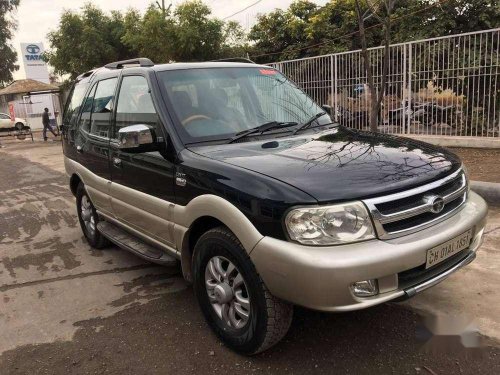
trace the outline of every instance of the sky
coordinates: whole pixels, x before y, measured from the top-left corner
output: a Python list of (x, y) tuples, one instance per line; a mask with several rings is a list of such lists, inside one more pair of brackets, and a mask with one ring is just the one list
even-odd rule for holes
[[(46, 36), (48, 32), (57, 28), (61, 14), (64, 9), (77, 10), (88, 0), (21, 0), (20, 6), (14, 16), (18, 24), (12, 43), (20, 57), (21, 55), (20, 42), (43, 42), (45, 50), (49, 48)], [(286, 9), (294, 0), (261, 0), (258, 4), (229, 19), (237, 21), (246, 29), (252, 26), (258, 13), (266, 13), (276, 8)], [(211, 7), (213, 15), (219, 18), (223, 18), (243, 9), (257, 1), (255, 0), (204, 0), (205, 3)], [(102, 1), (90, 0), (105, 11), (116, 10), (126, 11), (130, 7), (144, 11), (153, 0), (108, 0)], [(14, 79), (21, 79), (25, 77), (22, 61), (18, 59), (19, 70), (14, 73)], [(328, 0), (312, 0), (319, 5), (325, 4)], [(183, 0), (172, 0), (174, 6)], [(165, 5), (169, 4), (171, 0), (165, 0)]]

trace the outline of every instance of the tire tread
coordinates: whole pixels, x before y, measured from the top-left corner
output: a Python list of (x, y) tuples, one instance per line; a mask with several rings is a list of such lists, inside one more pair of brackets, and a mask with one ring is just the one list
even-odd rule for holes
[(293, 318), (293, 306), (290, 304), (272, 295), (258, 273), (250, 258), (238, 239), (228, 228), (222, 226), (211, 229), (205, 233), (216, 233), (225, 237), (232, 242), (238, 245), (249, 262), (258, 278), (265, 295), (268, 319), (267, 320), (267, 326), (265, 338), (261, 344), (251, 355), (257, 354), (270, 348), (276, 344), (285, 336), (289, 329)]

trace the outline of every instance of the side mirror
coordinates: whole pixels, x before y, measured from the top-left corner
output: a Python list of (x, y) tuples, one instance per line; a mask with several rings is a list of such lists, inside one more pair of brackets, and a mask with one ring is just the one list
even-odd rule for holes
[(330, 105), (324, 104), (321, 106), (324, 111), (325, 109), (325, 113), (326, 112), (331, 116), (333, 113), (333, 109)]
[(111, 142), (112, 147), (124, 151), (134, 153), (138, 153), (152, 151), (157, 151), (160, 149), (158, 140), (152, 127), (144, 124), (137, 124), (135, 125), (127, 126), (118, 130), (118, 139)]

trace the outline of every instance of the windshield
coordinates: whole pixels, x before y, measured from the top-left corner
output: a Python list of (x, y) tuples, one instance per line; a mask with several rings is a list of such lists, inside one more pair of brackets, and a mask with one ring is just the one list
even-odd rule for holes
[[(269, 122), (286, 123), (294, 122), (300, 125), (319, 113), (325, 112), (316, 103), (277, 70), (271, 68), (253, 67), (251, 68), (213, 68), (163, 71), (158, 73), (178, 121), (181, 125), (179, 130), (183, 139), (187, 143), (230, 138), (236, 134)], [(332, 122), (326, 114), (317, 120), (321, 124)], [(288, 132), (294, 129), (288, 128)]]

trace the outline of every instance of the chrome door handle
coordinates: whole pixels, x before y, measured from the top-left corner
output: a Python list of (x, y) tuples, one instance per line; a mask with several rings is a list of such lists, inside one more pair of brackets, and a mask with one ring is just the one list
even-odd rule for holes
[(122, 160), (120, 158), (114, 157), (113, 160), (113, 165), (116, 167), (121, 167), (122, 163)]
[(82, 153), (83, 151), (83, 149), (81, 145), (77, 145), (76, 147), (76, 151), (79, 153)]

